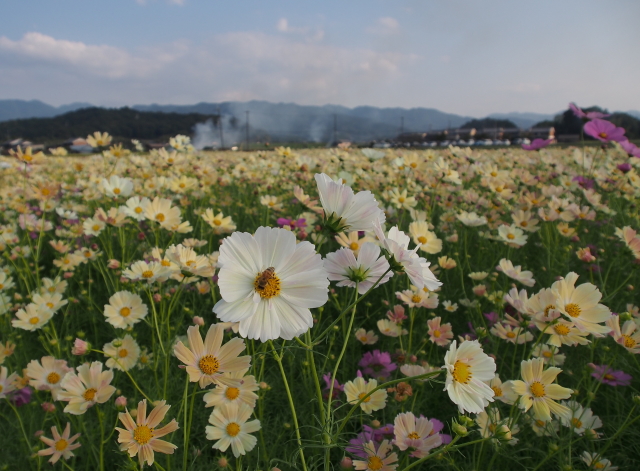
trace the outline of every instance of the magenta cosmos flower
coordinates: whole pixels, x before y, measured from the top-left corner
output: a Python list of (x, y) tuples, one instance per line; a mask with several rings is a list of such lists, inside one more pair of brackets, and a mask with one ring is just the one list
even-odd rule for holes
[(632, 380), (632, 376), (623, 372), (624, 371), (614, 370), (609, 365), (596, 365), (590, 362), (589, 365), (595, 371), (590, 375), (603, 383), (612, 386), (629, 386)]
[(390, 353), (386, 352), (381, 352), (377, 349), (372, 352), (368, 352), (364, 354), (358, 365), (363, 368), (363, 373), (376, 378), (385, 378), (389, 377), (390, 373), (396, 369), (397, 365), (391, 361)]
[(639, 148), (634, 144), (627, 140), (623, 140), (625, 141), (620, 141), (621, 146), (629, 156), (640, 158), (640, 148)]
[(584, 132), (590, 136), (603, 142), (615, 141), (619, 142), (626, 140), (625, 133), (625, 129), (614, 125), (613, 123), (600, 119), (593, 119), (584, 125)]
[(573, 103), (569, 103), (569, 107), (573, 112), (576, 117), (583, 119), (598, 119), (610, 116), (611, 115), (603, 113), (596, 111), (584, 112), (583, 110)]
[(542, 148), (546, 147), (552, 143), (554, 141), (551, 139), (543, 139), (537, 138), (539, 139), (535, 139), (529, 144), (528, 145), (524, 144), (522, 146), (523, 149), (529, 151), (538, 150)]

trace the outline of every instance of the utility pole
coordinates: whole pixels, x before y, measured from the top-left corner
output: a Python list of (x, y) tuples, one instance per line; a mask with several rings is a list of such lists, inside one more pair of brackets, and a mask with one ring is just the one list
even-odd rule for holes
[(222, 149), (224, 148), (223, 131), (223, 122), (219, 104), (217, 107), (218, 120), (220, 139), (220, 148)]
[(333, 139), (334, 143), (336, 146), (338, 142), (337, 139), (337, 114), (334, 114), (334, 120)]
[(249, 115), (250, 111), (248, 109), (246, 112), (246, 130), (245, 128), (246, 134), (246, 149), (248, 152), (249, 148)]

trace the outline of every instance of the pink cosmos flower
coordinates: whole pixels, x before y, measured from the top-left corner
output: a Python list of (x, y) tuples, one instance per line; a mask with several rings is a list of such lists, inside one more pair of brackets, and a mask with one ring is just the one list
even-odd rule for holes
[(622, 140), (624, 141), (620, 141), (620, 144), (623, 149), (630, 156), (640, 158), (640, 148), (639, 148), (634, 144), (628, 140)]
[(625, 129), (614, 125), (613, 123), (600, 119), (593, 119), (584, 125), (584, 132), (590, 136), (603, 142), (615, 141), (619, 142), (626, 140), (625, 133)]
[(405, 308), (401, 305), (395, 305), (392, 312), (391, 310), (387, 311), (386, 315), (389, 320), (397, 324), (401, 324), (403, 320), (407, 319), (407, 316), (405, 314)]
[(537, 138), (539, 139), (534, 139), (532, 143), (530, 144), (524, 144), (522, 145), (522, 149), (529, 151), (538, 150), (542, 148), (546, 147), (552, 143), (554, 141), (551, 139), (543, 139)]
[(452, 328), (450, 323), (446, 323), (441, 326), (441, 317), (436, 317), (427, 321), (429, 328), (428, 333), (430, 338), (429, 340), (437, 345), (442, 347), (446, 346), (450, 343), (453, 336)]
[(413, 449), (411, 457), (421, 458), (428, 455), (430, 450), (442, 444), (442, 437), (438, 434), (434, 432), (434, 423), (430, 420), (422, 416), (418, 418), (411, 412), (397, 414), (394, 423), (395, 439), (394, 444), (402, 451), (409, 449)]
[(603, 383), (612, 386), (628, 386), (631, 384), (632, 376), (622, 371), (614, 370), (609, 365), (598, 365), (591, 363), (587, 364), (595, 371), (590, 375)]
[(387, 352), (382, 352), (379, 350), (375, 350), (372, 352), (368, 352), (364, 354), (358, 365), (363, 368), (363, 373), (376, 378), (386, 378), (390, 376), (391, 372), (397, 368), (397, 365), (391, 361), (391, 355)]
[(569, 103), (569, 107), (573, 112), (576, 117), (583, 119), (597, 119), (607, 117), (611, 115), (603, 113), (596, 111), (584, 112), (583, 110), (573, 103)]

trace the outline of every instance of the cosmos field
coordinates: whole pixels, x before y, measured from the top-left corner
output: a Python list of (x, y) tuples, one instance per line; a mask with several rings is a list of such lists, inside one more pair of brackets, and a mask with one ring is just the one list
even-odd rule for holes
[(56, 148), (42, 155), (23, 148), (0, 160), (0, 469), (317, 470), (638, 469), (639, 454), (640, 248), (638, 205), (640, 185), (638, 149), (601, 118), (585, 123), (585, 132), (600, 140), (597, 146), (510, 148), (490, 150), (451, 147), (439, 150), (279, 149), (261, 153), (195, 151), (184, 135), (171, 139), (171, 149), (147, 153), (133, 145), (116, 145), (107, 134), (90, 135), (95, 154), (78, 158)]

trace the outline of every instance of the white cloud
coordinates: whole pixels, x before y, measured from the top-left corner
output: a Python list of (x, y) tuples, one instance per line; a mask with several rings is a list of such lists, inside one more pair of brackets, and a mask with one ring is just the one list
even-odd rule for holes
[(4, 36), (0, 37), (0, 54), (4, 56), (11, 56), (20, 60), (33, 62), (43, 67), (50, 65), (59, 65), (72, 68), (78, 71), (109, 78), (137, 77), (142, 78), (159, 71), (178, 57), (184, 52), (184, 46), (160, 51), (152, 55), (143, 55), (135, 56), (125, 50), (107, 45), (88, 45), (82, 42), (58, 39), (36, 32), (29, 32), (24, 35), (22, 39), (14, 41)]
[(386, 35), (397, 34), (399, 31), (399, 22), (395, 18), (389, 17), (382, 17), (375, 21), (377, 22), (366, 30), (370, 33), (380, 35)]
[(288, 20), (285, 18), (280, 18), (277, 24), (277, 30), (281, 32), (287, 32), (288, 30)]

